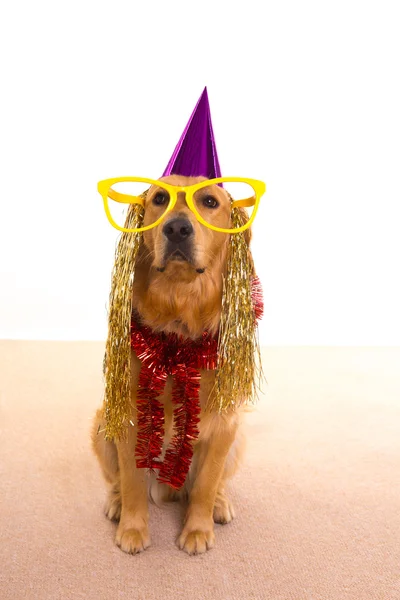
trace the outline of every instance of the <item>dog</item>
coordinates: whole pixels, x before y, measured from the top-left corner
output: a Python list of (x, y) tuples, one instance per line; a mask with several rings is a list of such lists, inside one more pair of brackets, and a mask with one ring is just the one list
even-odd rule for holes
[[(137, 426), (130, 427), (125, 441), (106, 441), (101, 431), (105, 428), (104, 410), (98, 410), (93, 423), (92, 436), (93, 447), (109, 489), (105, 509), (106, 517), (118, 522), (115, 542), (124, 552), (137, 554), (150, 546), (148, 500), (160, 505), (163, 501), (180, 499), (186, 504), (186, 514), (182, 530), (177, 540), (178, 547), (191, 555), (203, 553), (215, 545), (214, 523), (229, 524), (236, 514), (226, 492), (226, 484), (236, 471), (242, 459), (245, 446), (245, 436), (243, 430), (243, 408), (219, 414), (204, 411), (215, 380), (215, 371), (202, 370), (199, 395), (201, 407), (198, 437), (194, 444), (192, 463), (184, 485), (178, 492), (155, 480), (154, 475), (136, 467), (135, 454)], [(186, 339), (196, 340), (206, 331), (216, 336), (220, 324), (223, 275), (226, 269), (229, 234), (214, 231), (199, 223), (187, 205), (184, 192), (179, 192), (176, 206), (158, 226), (144, 232), (135, 271), (132, 306), (144, 324), (156, 332), (175, 333)], [(202, 201), (215, 208), (210, 218), (217, 227), (229, 227), (232, 200), (223, 187), (211, 185), (206, 188), (207, 196)], [(172, 380), (169, 376), (164, 391), (160, 398), (164, 408), (165, 429), (164, 448), (173, 436), (173, 408), (171, 400)], [(145, 202), (144, 225), (156, 221), (163, 200), (160, 196), (162, 188), (153, 185), (147, 193)], [(132, 414), (135, 415), (136, 393), (141, 363), (132, 350), (131, 371), (131, 390)], [(206, 179), (202, 177), (184, 177), (172, 175), (159, 180), (178, 186), (192, 185)], [(246, 243), (250, 243), (250, 230), (245, 230)]]

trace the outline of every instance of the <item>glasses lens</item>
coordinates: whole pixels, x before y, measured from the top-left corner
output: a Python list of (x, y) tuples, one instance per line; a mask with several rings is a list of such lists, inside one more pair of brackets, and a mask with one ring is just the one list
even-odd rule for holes
[(250, 218), (254, 210), (256, 202), (256, 192), (250, 184), (241, 182), (237, 182), (224, 182), (223, 184), (224, 188), (231, 198), (233, 207), (240, 208), (240, 214), (241, 218), (235, 219), (232, 224), (232, 228), (236, 228), (246, 223)]
[(167, 190), (161, 186), (152, 186), (150, 182), (139, 182), (133, 181), (123, 182), (121, 181), (114, 184), (109, 188), (107, 201), (111, 215), (115, 223), (120, 227), (130, 228), (128, 213), (132, 204), (141, 204), (145, 206), (143, 226), (152, 225), (162, 217), (166, 211), (169, 204), (170, 196)]
[(130, 221), (128, 217), (128, 213), (131, 208), (132, 204), (138, 205), (139, 202), (143, 202), (143, 198), (146, 192), (149, 188), (151, 184), (144, 182), (118, 182), (109, 187), (107, 201), (109, 210), (114, 221), (117, 226), (122, 227), (131, 228)]
[(164, 216), (170, 203), (170, 195), (168, 191), (162, 187), (161, 181), (160, 184), (151, 186), (146, 196), (145, 206), (144, 221), (144, 226), (152, 225)]
[[(246, 183), (238, 182), (223, 182), (223, 188), (216, 185), (204, 187), (195, 193), (194, 199), (197, 210), (204, 220), (208, 223), (214, 226), (227, 229), (235, 229), (246, 223), (254, 209), (256, 197), (256, 193), (252, 186)], [(232, 207), (236, 207), (240, 208), (240, 218), (231, 219)]]

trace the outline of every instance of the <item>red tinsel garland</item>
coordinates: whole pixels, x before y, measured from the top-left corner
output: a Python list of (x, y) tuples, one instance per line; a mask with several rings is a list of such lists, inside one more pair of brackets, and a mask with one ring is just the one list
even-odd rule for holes
[(252, 280), (252, 298), (255, 316), (256, 320), (260, 320), (263, 316), (264, 308), (263, 296), (263, 292), (261, 282), (258, 276), (255, 276)]
[[(131, 330), (131, 345), (142, 365), (139, 377), (137, 395), (138, 428), (136, 450), (136, 463), (138, 468), (159, 469), (158, 480), (178, 490), (184, 484), (193, 455), (193, 442), (199, 435), (198, 427), (200, 411), (199, 391), (200, 387), (200, 369), (216, 370), (218, 339), (205, 332), (198, 340), (186, 340), (174, 334), (156, 333), (149, 328), (140, 324), (137, 316), (132, 315)], [(160, 460), (164, 437), (164, 408), (158, 397), (162, 394), (168, 375), (173, 377), (172, 401), (174, 408), (174, 436), (165, 454), (164, 461)], [(256, 277), (253, 281), (253, 299), (256, 319), (260, 318), (263, 311), (262, 293), (260, 281)]]

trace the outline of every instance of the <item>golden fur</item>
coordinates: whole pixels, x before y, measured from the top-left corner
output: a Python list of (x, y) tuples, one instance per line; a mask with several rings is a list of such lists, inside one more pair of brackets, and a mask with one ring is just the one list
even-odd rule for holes
[[(202, 371), (200, 390), (201, 411), (198, 438), (195, 444), (192, 464), (184, 486), (178, 493), (148, 477), (144, 469), (137, 469), (135, 462), (136, 427), (130, 427), (127, 441), (114, 443), (105, 441), (100, 431), (104, 428), (104, 418), (102, 410), (97, 411), (92, 430), (93, 446), (109, 488), (105, 512), (110, 519), (119, 521), (115, 541), (124, 552), (135, 553), (142, 551), (150, 545), (148, 522), (148, 497), (157, 503), (178, 497), (188, 502), (182, 531), (177, 541), (179, 547), (190, 554), (202, 553), (214, 545), (214, 522), (229, 523), (235, 515), (225, 490), (226, 482), (236, 471), (244, 449), (244, 437), (241, 428), (243, 410), (222, 414), (205, 413), (204, 409), (213, 386), (215, 375), (213, 371)], [(184, 197), (181, 193), (173, 212), (188, 219), (193, 227), (193, 251), (190, 261), (165, 260), (165, 238), (161, 225), (144, 233), (144, 238), (137, 264), (133, 293), (133, 306), (139, 313), (144, 323), (156, 331), (174, 332), (194, 339), (207, 330), (215, 334), (219, 327), (222, 289), (222, 274), (225, 268), (228, 236), (211, 230), (199, 224), (187, 206)], [(224, 226), (229, 222), (230, 201), (225, 189), (211, 185), (209, 189), (220, 203), (213, 216), (217, 225)], [(172, 436), (172, 409), (171, 396), (172, 382), (170, 377), (161, 398), (164, 405), (165, 419), (165, 448)], [(132, 411), (135, 416), (137, 384), (141, 363), (132, 352)], [(170, 176), (162, 179), (175, 185), (188, 185), (204, 179)], [(153, 217), (151, 200), (156, 190), (150, 188), (145, 207), (145, 221)]]

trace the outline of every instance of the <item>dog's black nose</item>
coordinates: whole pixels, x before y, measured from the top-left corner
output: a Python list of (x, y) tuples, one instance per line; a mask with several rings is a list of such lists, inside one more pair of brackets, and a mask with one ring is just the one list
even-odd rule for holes
[(189, 220), (185, 218), (176, 218), (167, 222), (163, 227), (163, 233), (167, 238), (170, 242), (177, 243), (185, 241), (189, 237), (193, 234), (193, 227)]

